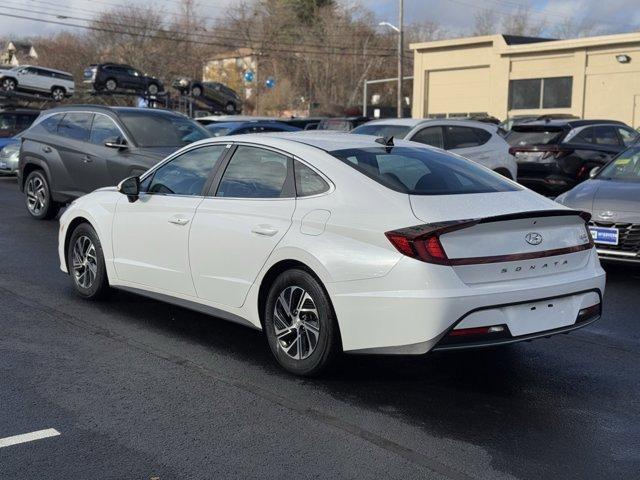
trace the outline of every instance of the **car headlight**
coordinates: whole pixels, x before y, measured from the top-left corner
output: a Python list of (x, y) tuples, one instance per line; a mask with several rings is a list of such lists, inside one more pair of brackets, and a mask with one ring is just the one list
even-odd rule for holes
[(0, 158), (7, 160), (17, 160), (19, 156), (20, 146), (13, 144), (9, 144), (0, 150)]
[(182, 86), (187, 86), (189, 82), (187, 81), (189, 80), (182, 78), (184, 79), (180, 79), (179, 84)]

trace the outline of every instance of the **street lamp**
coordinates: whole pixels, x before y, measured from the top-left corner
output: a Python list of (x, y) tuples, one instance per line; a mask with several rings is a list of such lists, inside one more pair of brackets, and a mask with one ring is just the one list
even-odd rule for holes
[(397, 117), (402, 119), (403, 113), (403, 98), (402, 91), (403, 69), (403, 0), (399, 0), (399, 28), (390, 23), (385, 21), (378, 24), (380, 26), (386, 26), (398, 33), (398, 55), (397, 60), (398, 76), (397, 83), (398, 81), (397, 90)]

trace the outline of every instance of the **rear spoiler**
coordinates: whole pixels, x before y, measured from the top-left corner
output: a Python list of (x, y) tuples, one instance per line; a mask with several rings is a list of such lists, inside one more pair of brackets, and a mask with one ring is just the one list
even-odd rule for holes
[(545, 217), (578, 216), (583, 219), (586, 225), (591, 218), (591, 214), (583, 211), (566, 209), (568, 210), (543, 210), (524, 212), (473, 219), (449, 221), (420, 225), (387, 232), (385, 234), (390, 241), (399, 252), (416, 259), (429, 263), (443, 265), (454, 266), (495, 263), (541, 258), (578, 252), (593, 248), (594, 244), (588, 227), (585, 231), (588, 241), (584, 244), (556, 249), (543, 251), (482, 257), (449, 258), (440, 241), (441, 235), (468, 228), (481, 224), (529, 218)]

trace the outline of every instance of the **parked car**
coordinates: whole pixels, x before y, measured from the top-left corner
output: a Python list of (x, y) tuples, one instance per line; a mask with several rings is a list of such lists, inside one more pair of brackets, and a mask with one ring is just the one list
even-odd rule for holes
[(530, 122), (514, 125), (506, 138), (511, 147), (510, 151), (515, 157), (518, 164), (518, 181), (532, 189), (547, 195), (557, 195), (568, 190), (589, 177), (589, 172), (595, 167), (603, 166), (619, 153), (638, 140), (638, 133), (621, 122), (604, 120), (567, 120), (557, 119)]
[(328, 130), (342, 132), (348, 132), (357, 127), (369, 121), (369, 117), (357, 116), (351, 117), (339, 117), (325, 118), (320, 121), (317, 126), (316, 130)]
[(39, 110), (23, 108), (4, 108), (0, 110), (0, 149), (8, 143), (12, 143), (12, 137), (28, 128), (40, 114)]
[(61, 101), (73, 95), (75, 90), (75, 83), (72, 74), (66, 72), (38, 66), (23, 65), (15, 67), (9, 70), (0, 71), (0, 84), (3, 90), (7, 92), (14, 92), (37, 93), (49, 95), (54, 101)]
[(138, 93), (156, 95), (164, 90), (163, 84), (158, 78), (146, 75), (132, 66), (124, 64), (108, 63), (91, 65), (84, 72), (84, 82), (92, 85), (95, 91), (105, 91), (113, 92), (119, 90), (131, 90)]
[(0, 175), (17, 175), (20, 146), (21, 141), (19, 137), (12, 137), (0, 147)]
[(287, 124), (275, 121), (251, 121), (247, 122), (218, 122), (207, 125), (204, 127), (215, 137), (230, 135), (235, 135), (251, 133), (278, 132), (290, 132), (301, 131), (301, 129)]
[(371, 121), (355, 129), (350, 133), (357, 134), (401, 138), (450, 151), (483, 165), (511, 179), (515, 180), (517, 176), (517, 166), (513, 157), (509, 152), (509, 146), (498, 132), (498, 128), (494, 124), (469, 120), (431, 119), (388, 119)]
[(242, 112), (243, 102), (241, 97), (232, 89), (222, 83), (216, 82), (206, 82), (194, 81), (183, 77), (174, 80), (173, 86), (183, 94), (189, 94), (193, 97), (203, 100), (210, 104), (219, 110), (230, 114)]
[(556, 198), (557, 202), (570, 207), (586, 211), (592, 214), (590, 225), (591, 233), (601, 259), (640, 265), (640, 145), (636, 145), (624, 151), (604, 167), (592, 173), (592, 178), (578, 185)]
[(584, 214), (562, 206), (461, 157), (411, 142), (335, 133), (298, 132), (264, 134), (202, 141), (183, 149), (139, 177), (127, 178), (116, 187), (99, 190), (76, 200), (60, 217), (59, 262), (79, 295), (93, 300), (112, 286), (169, 301), (264, 331), (273, 355), (282, 367), (298, 375), (317, 375), (344, 351), (354, 353), (411, 354), (505, 344), (567, 332), (587, 325), (600, 317), (605, 277), (589, 235)]
[(194, 121), (178, 113), (162, 110), (124, 107), (82, 106), (72, 106), (48, 110), (23, 134), (19, 161), (18, 178), (19, 186), (24, 193), (27, 209), (31, 216), (37, 219), (53, 218), (60, 206), (95, 189), (114, 184), (128, 176), (142, 173), (169, 154), (187, 144), (210, 136), (208, 132)]

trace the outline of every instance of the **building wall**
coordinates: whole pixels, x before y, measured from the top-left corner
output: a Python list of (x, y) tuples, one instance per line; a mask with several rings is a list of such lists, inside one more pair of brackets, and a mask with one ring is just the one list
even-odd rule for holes
[[(500, 35), (470, 39), (434, 42), (414, 46), (414, 80), (413, 117), (420, 118), (435, 114), (486, 113), (502, 119), (508, 116), (529, 114), (568, 113), (584, 118), (603, 118), (619, 120), (635, 127), (640, 127), (640, 33), (615, 36), (508, 46)], [(509, 109), (509, 80), (515, 80), (560, 77), (573, 77), (571, 107), (547, 109)], [(631, 63), (621, 63), (615, 59), (620, 54), (631, 56)]]

